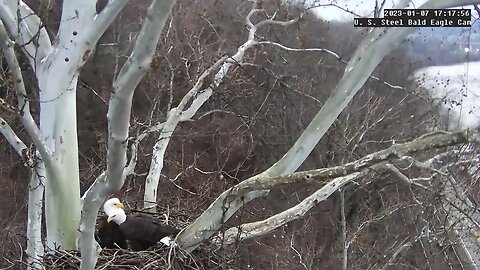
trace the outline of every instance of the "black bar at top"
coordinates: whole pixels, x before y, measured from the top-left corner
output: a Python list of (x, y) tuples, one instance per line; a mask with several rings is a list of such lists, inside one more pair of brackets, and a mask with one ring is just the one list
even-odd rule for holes
[(383, 17), (390, 19), (405, 18), (428, 19), (440, 19), (461, 18), (466, 19), (471, 17), (471, 9), (384, 9), (383, 13)]

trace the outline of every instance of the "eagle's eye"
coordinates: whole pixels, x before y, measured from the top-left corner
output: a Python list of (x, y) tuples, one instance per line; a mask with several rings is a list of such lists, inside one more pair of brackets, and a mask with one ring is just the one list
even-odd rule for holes
[(124, 204), (120, 202), (113, 204), (118, 208), (124, 209)]

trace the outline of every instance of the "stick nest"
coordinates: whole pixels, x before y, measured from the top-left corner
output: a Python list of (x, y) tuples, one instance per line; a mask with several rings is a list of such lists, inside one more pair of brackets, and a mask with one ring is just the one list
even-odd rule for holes
[[(226, 267), (235, 269), (234, 265), (229, 265), (233, 260), (227, 258), (218, 251), (203, 247), (201, 247), (188, 256), (184, 253), (177, 249), (162, 248), (143, 251), (132, 251), (120, 249), (104, 249), (99, 253), (96, 269), (117, 269), (128, 270), (133, 269), (137, 270), (158, 269), (223, 269)], [(81, 258), (79, 251), (73, 250), (71, 251), (56, 251), (45, 256), (44, 263), (46, 269), (78, 269), (80, 264)]]
[[(137, 270), (160, 269), (196, 269), (200, 270), (207, 269), (222, 269), (229, 268), (238, 269), (238, 267), (232, 267), (234, 260), (230, 257), (234, 256), (235, 252), (229, 252), (216, 246), (202, 245), (191, 254), (186, 254), (178, 249), (163, 246), (142, 251), (134, 251), (122, 249), (104, 249), (100, 252), (95, 269), (101, 270), (106, 269), (115, 269), (128, 270), (133, 269)], [(43, 263), (46, 269), (78, 269), (80, 265), (81, 255), (79, 251), (75, 250), (69, 251), (54, 251), (45, 256)], [(173, 217), (170, 223), (178, 228), (186, 227), (190, 221), (188, 215), (181, 215), (177, 213), (170, 213), (170, 217)], [(164, 217), (155, 213), (153, 216), (159, 219)], [(131, 210), (134, 212), (149, 214), (141, 211)], [(166, 209), (161, 212), (165, 213), (169, 210)], [(105, 216), (100, 215), (99, 218), (105, 218)]]

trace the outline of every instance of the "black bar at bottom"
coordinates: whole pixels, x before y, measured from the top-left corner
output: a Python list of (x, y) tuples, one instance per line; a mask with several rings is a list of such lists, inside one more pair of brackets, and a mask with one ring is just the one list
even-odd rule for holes
[(431, 19), (421, 18), (422, 17), (417, 18), (411, 17), (413, 18), (354, 18), (354, 27), (471, 27), (471, 20), (464, 17), (436, 18)]

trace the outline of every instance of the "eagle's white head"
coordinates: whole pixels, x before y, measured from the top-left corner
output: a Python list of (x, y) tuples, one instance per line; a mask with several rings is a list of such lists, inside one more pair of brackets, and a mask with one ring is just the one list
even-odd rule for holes
[(106, 215), (110, 216), (110, 213), (115, 210), (118, 209), (124, 209), (124, 205), (122, 204), (118, 198), (111, 198), (104, 203), (103, 208), (104, 211)]
[(112, 221), (119, 225), (125, 222), (126, 220), (126, 214), (122, 208), (115, 208), (117, 209), (112, 209), (108, 215), (107, 223), (108, 222), (112, 222)]

